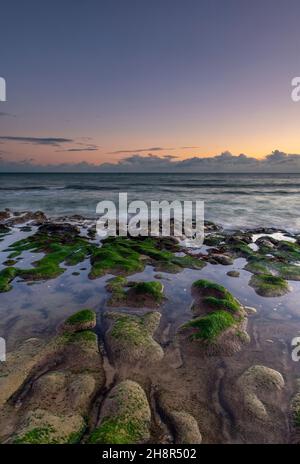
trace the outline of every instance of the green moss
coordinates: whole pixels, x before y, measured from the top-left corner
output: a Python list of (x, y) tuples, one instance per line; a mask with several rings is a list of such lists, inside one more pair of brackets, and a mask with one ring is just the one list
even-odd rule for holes
[(137, 282), (133, 284), (131, 288), (133, 289), (137, 296), (141, 295), (144, 296), (148, 296), (152, 298), (155, 302), (159, 303), (162, 301), (163, 297), (163, 286), (161, 282), (155, 281), (149, 281), (147, 282)]
[(144, 239), (140, 238), (135, 239), (123, 237), (111, 237), (104, 240), (102, 247), (94, 250), (91, 261), (92, 265), (90, 276), (92, 278), (98, 277), (108, 272), (128, 275), (143, 270), (146, 263), (152, 264), (156, 267), (167, 272), (177, 272), (185, 267), (196, 268), (201, 269), (205, 264), (201, 261), (190, 256), (178, 257), (168, 250), (158, 248), (164, 245), (168, 247), (168, 243), (161, 239), (149, 238)]
[(93, 250), (92, 259), (91, 257), (92, 268), (90, 274), (89, 273), (90, 278), (95, 278), (103, 275), (109, 272), (112, 273), (119, 273), (128, 274), (144, 270), (144, 264), (141, 260), (140, 255), (129, 246), (130, 240), (126, 239), (121, 240), (117, 237), (114, 243), (104, 241), (104, 243), (102, 247)]
[(114, 322), (111, 331), (111, 336), (117, 339), (121, 339), (135, 346), (146, 343), (149, 335), (147, 327), (145, 323), (145, 318), (132, 315), (120, 315), (112, 315)]
[(219, 292), (224, 295), (226, 295), (227, 291), (229, 293), (226, 288), (221, 285), (211, 281), (205, 279), (202, 279), (198, 280), (193, 283), (193, 287), (196, 288), (203, 290), (215, 290)]
[(97, 342), (97, 335), (93, 332), (89, 330), (86, 330), (82, 331), (71, 334), (68, 341), (71, 343), (80, 343), (82, 342), (93, 343)]
[(184, 327), (193, 328), (197, 331), (192, 335), (192, 339), (200, 339), (209, 341), (213, 341), (215, 339), (224, 331), (230, 327), (236, 324), (237, 322), (231, 314), (225, 311), (217, 311), (208, 314), (204, 316), (196, 318), (190, 321), (184, 325)]
[(159, 282), (155, 281), (141, 282), (130, 282), (128, 283), (126, 278), (119, 276), (109, 280), (107, 284), (106, 289), (112, 293), (112, 295), (108, 302), (110, 306), (125, 305), (141, 306), (147, 304), (151, 306), (154, 304), (159, 304), (163, 299), (163, 285)]
[(18, 275), (18, 271), (16, 268), (12, 267), (8, 267), (0, 271), (0, 293), (9, 291), (12, 288), (11, 283), (16, 276)]
[(270, 271), (268, 271), (267, 262), (264, 257), (257, 257), (250, 259), (245, 267), (246, 270), (254, 274), (266, 274)]
[(112, 293), (112, 295), (109, 301), (110, 304), (115, 305), (124, 303), (126, 300), (126, 292), (124, 288), (127, 284), (127, 279), (121, 276), (119, 276), (109, 280), (106, 286), (106, 289)]
[(269, 297), (274, 297), (283, 295), (289, 291), (289, 287), (287, 281), (280, 277), (267, 274), (260, 274), (256, 275), (253, 275), (250, 280), (249, 285), (253, 287), (256, 291), (256, 293), (262, 296)]
[(237, 255), (242, 257), (249, 258), (253, 256), (255, 256), (255, 252), (251, 249), (247, 243), (242, 241), (243, 240), (236, 240), (232, 241), (227, 245), (228, 249)]
[(84, 237), (73, 236), (47, 235), (38, 232), (34, 235), (14, 243), (9, 247), (8, 251), (10, 251), (9, 259), (12, 259), (22, 254), (23, 251), (28, 251), (40, 253), (45, 253), (44, 257), (33, 263), (34, 267), (30, 269), (18, 269), (18, 275), (25, 280), (38, 280), (55, 278), (64, 272), (64, 269), (59, 266), (63, 263), (70, 265), (74, 265), (84, 260), (86, 256), (90, 254), (93, 248)]
[(46, 426), (48, 427), (37, 427), (32, 429), (26, 433), (22, 436), (16, 438), (14, 442), (14, 444), (44, 444), (57, 443), (51, 439), (51, 434), (56, 431), (50, 426)]
[(142, 436), (140, 429), (140, 423), (137, 421), (129, 420), (125, 418), (108, 418), (103, 420), (103, 422), (101, 426), (94, 430), (89, 439), (89, 443), (94, 444), (133, 444), (139, 441)]
[(84, 310), (79, 311), (74, 314), (68, 318), (65, 322), (66, 324), (75, 325), (88, 322), (93, 322), (95, 319), (95, 315), (94, 311), (88, 309), (84, 309)]
[(209, 305), (212, 309), (221, 310), (228, 310), (232, 312), (236, 312), (240, 311), (241, 307), (239, 303), (234, 299), (231, 294), (226, 298), (218, 298), (211, 296), (205, 297), (203, 298), (203, 302)]

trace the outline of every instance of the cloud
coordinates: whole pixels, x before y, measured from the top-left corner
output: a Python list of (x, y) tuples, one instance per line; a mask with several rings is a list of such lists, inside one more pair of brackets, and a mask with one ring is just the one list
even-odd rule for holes
[(289, 154), (276, 150), (261, 159), (254, 158), (245, 154), (234, 155), (228, 151), (225, 151), (220, 154), (210, 157), (193, 157), (181, 160), (171, 155), (159, 156), (151, 153), (145, 156), (139, 154), (135, 154), (121, 160), (116, 163), (106, 163), (94, 164), (85, 162), (75, 163), (52, 164), (44, 165), (34, 163), (32, 159), (22, 160), (22, 162), (10, 161), (4, 158), (0, 158), (0, 172), (107, 172), (124, 173), (128, 172), (147, 173), (155, 172), (160, 173), (228, 173), (267, 173), (271, 172), (286, 173), (290, 173), (300, 172), (300, 154)]
[(64, 150), (60, 150), (60, 152), (79, 152), (92, 151), (96, 151), (99, 149), (96, 147), (88, 147), (84, 148), (72, 148)]
[(0, 112), (0, 117), (16, 117), (16, 115), (11, 113), (5, 112)]
[(5, 141), (12, 141), (16, 142), (33, 144), (37, 145), (41, 145), (60, 146), (60, 144), (74, 142), (74, 140), (72, 139), (56, 137), (33, 137), (11, 136), (0, 136), (0, 140)]
[(198, 149), (201, 147), (195, 146), (182, 146), (184, 147), (180, 147), (180, 149)]
[(132, 153), (137, 154), (143, 152), (163, 151), (168, 150), (174, 150), (174, 148), (155, 147), (152, 147), (148, 148), (142, 148), (131, 150), (119, 150), (107, 153), (110, 154), (128, 154)]

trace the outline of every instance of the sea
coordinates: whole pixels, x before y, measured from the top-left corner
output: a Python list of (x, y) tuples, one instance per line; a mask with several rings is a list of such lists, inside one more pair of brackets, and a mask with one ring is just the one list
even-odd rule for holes
[(300, 232), (300, 174), (262, 174), (220, 173), (214, 174), (190, 173), (82, 173), (0, 173), (0, 210), (8, 208), (14, 211), (41, 210), (51, 217), (66, 216), (77, 214), (90, 218), (96, 216), (97, 202), (104, 200), (112, 200), (118, 203), (118, 193), (128, 193), (128, 201), (143, 200), (149, 204), (152, 200), (181, 200), (204, 201), (205, 219), (213, 221), (226, 229), (268, 227), (274, 227), (294, 232)]

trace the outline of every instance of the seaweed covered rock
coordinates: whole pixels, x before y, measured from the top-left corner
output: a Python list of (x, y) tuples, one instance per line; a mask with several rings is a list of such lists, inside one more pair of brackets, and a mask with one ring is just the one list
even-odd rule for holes
[(281, 374), (277, 371), (271, 368), (261, 365), (254, 365), (239, 373), (232, 382), (225, 383), (223, 392), (224, 398), (232, 416), (233, 423), (235, 424), (235, 429), (242, 443), (250, 444), (275, 443), (285, 443), (287, 431), (286, 414), (284, 396), (285, 383)]
[(121, 313), (109, 312), (104, 316), (109, 327), (105, 334), (107, 344), (112, 357), (115, 362), (134, 364), (139, 361), (141, 362), (154, 363), (160, 361), (164, 354), (160, 345), (154, 340), (153, 335), (159, 324), (161, 316), (159, 312), (149, 312), (142, 316), (133, 315)]
[(247, 320), (245, 311), (243, 307), (233, 295), (224, 287), (214, 282), (202, 279), (194, 282), (192, 290), (195, 300), (192, 309), (195, 316), (194, 318), (182, 326), (181, 331), (188, 332), (190, 340), (201, 342), (202, 347), (205, 347), (208, 354), (219, 354), (221, 353), (229, 355), (240, 350), (243, 344), (249, 342), (249, 336), (246, 330)]
[(150, 307), (150, 308), (159, 306), (163, 300), (163, 287), (162, 283), (157, 281), (137, 282), (129, 282), (123, 277), (119, 276), (108, 281), (106, 288), (112, 293), (111, 297), (107, 303), (111, 306), (120, 306), (120, 305), (136, 307)]
[(268, 297), (278, 297), (288, 293), (290, 289), (287, 281), (280, 277), (268, 274), (257, 274), (252, 276), (250, 280), (249, 285), (254, 288), (257, 294), (261, 296)]
[(201, 434), (199, 430), (198, 424), (194, 417), (190, 414), (184, 411), (172, 411), (168, 416), (173, 428), (175, 437), (175, 444), (199, 444), (202, 442), (202, 438)]
[[(32, 263), (33, 267), (28, 269), (20, 269), (16, 267), (10, 267), (0, 272), (0, 292), (11, 290), (10, 282), (17, 276), (24, 280), (42, 280), (51, 279), (57, 277), (63, 273), (65, 269), (61, 267), (61, 264), (74, 265), (83, 261), (91, 252), (93, 247), (86, 238), (78, 236), (74, 233), (68, 230), (65, 232), (59, 233), (58, 231), (51, 233), (47, 231), (46, 225), (40, 227), (39, 231), (35, 234), (11, 244), (6, 251), (10, 252), (8, 259), (13, 259), (22, 255), (23, 252), (30, 251), (33, 253), (45, 253), (42, 258)], [(54, 224), (50, 223), (51, 231)]]
[(294, 443), (300, 444), (300, 381), (299, 377), (296, 381), (296, 392), (291, 401), (290, 407), (291, 417), (292, 426), (294, 433)]
[(24, 420), (21, 424), (17, 434), (14, 439), (13, 444), (67, 444), (76, 443), (81, 436), (85, 428), (85, 423), (82, 415), (69, 413), (68, 415), (60, 416), (42, 409), (37, 409), (33, 411), (30, 411), (25, 415)]
[(102, 247), (94, 248), (91, 258), (92, 269), (89, 275), (92, 278), (96, 278), (108, 273), (116, 275), (129, 275), (143, 270), (146, 264), (153, 264), (157, 270), (163, 270), (167, 272), (177, 272), (186, 267), (189, 268), (201, 269), (205, 264), (200, 260), (191, 256), (177, 256), (173, 253), (174, 247), (179, 250), (178, 245), (175, 245), (172, 239), (165, 238), (141, 237), (132, 238), (122, 237), (109, 237), (103, 241)]
[(41, 353), (46, 345), (44, 341), (36, 338), (32, 338), (23, 342), (20, 346), (18, 350), (7, 353), (6, 362), (4, 363), (0, 363), (0, 408), (4, 405), (7, 400), (21, 387), (32, 370), (39, 362), (41, 358)]
[(79, 311), (72, 315), (64, 321), (60, 328), (60, 332), (70, 332), (68, 333), (76, 332), (84, 330), (93, 329), (96, 325), (96, 313), (88, 309), (83, 310)]
[(282, 376), (279, 372), (267, 367), (259, 365), (255, 365), (246, 370), (238, 379), (237, 384), (242, 396), (243, 406), (248, 414), (255, 417), (257, 419), (264, 421), (270, 420), (268, 412), (268, 397), (273, 396), (275, 397), (276, 393), (282, 390), (285, 384)]
[(101, 413), (100, 423), (92, 433), (89, 438), (89, 443), (96, 444), (138, 444), (147, 442), (150, 437), (151, 412), (146, 395), (144, 391), (139, 384), (130, 380), (124, 380), (113, 388), (105, 400)]
[(11, 283), (17, 275), (18, 274), (17, 270), (13, 267), (7, 267), (0, 271), (0, 293), (6, 292), (10, 291), (12, 287)]
[(218, 310), (222, 310), (227, 311), (233, 314), (236, 313), (242, 313), (243, 311), (242, 305), (239, 302), (224, 286), (208, 280), (201, 279), (194, 282), (192, 288), (192, 293), (195, 299), (193, 307), (193, 313), (198, 316), (204, 313), (208, 313), (212, 311)]

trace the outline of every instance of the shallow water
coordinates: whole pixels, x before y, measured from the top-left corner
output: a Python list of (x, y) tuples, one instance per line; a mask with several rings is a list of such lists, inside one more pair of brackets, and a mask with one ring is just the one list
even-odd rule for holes
[[(181, 367), (181, 359), (176, 350), (176, 335), (181, 325), (192, 318), (191, 306), (193, 302), (191, 287), (194, 281), (201, 278), (209, 279), (225, 286), (242, 304), (256, 307), (257, 313), (249, 316), (247, 330), (252, 341), (239, 352), (225, 360), (218, 360), (216, 373), (208, 371), (204, 375), (212, 378), (220, 372), (223, 382), (214, 386), (208, 397), (199, 393), (201, 402), (209, 402), (212, 396), (216, 395), (215, 407), (223, 425), (222, 432), (215, 432), (215, 437), (206, 439), (221, 442), (239, 443), (241, 439), (236, 433), (233, 422), (230, 418), (230, 409), (223, 397), (223, 383), (231, 385), (237, 373), (241, 373), (254, 364), (261, 364), (281, 372), (286, 382), (284, 394), (284, 412), (288, 418), (288, 405), (293, 394), (296, 379), (300, 377), (300, 364), (291, 359), (292, 339), (300, 335), (300, 282), (289, 282), (292, 291), (282, 297), (272, 298), (260, 297), (248, 284), (252, 274), (244, 269), (246, 259), (237, 258), (232, 265), (208, 264), (201, 270), (185, 269), (175, 274), (156, 271), (148, 264), (143, 271), (129, 276), (128, 281), (158, 280), (164, 284), (165, 299), (159, 310), (162, 314), (161, 324), (156, 337), (164, 349), (166, 358)], [(17, 347), (22, 341), (31, 337), (50, 338), (64, 319), (80, 309), (89, 308), (96, 311), (101, 332), (101, 314), (112, 309), (106, 305), (110, 295), (105, 288), (107, 282), (113, 275), (107, 275), (94, 280), (89, 279), (90, 261), (86, 260), (74, 266), (64, 266), (65, 272), (57, 278), (43, 282), (28, 283), (15, 280), (11, 291), (0, 294), (0, 335), (6, 339), (8, 351)], [(0, 250), (5, 249), (10, 244), (35, 232), (35, 227), (29, 232), (22, 232), (19, 227), (15, 227), (12, 233), (6, 236), (0, 244)], [(193, 391), (198, 385), (191, 383), (198, 377), (192, 373), (193, 365), (184, 369), (182, 388)], [(26, 268), (43, 255), (26, 251), (22, 254), (19, 263)], [(167, 373), (163, 370), (151, 374), (160, 376), (167, 389), (169, 384), (177, 391), (177, 380), (168, 379)], [(0, 268), (4, 267), (3, 263), (7, 258), (8, 252), (0, 251)], [(237, 270), (241, 274), (237, 279), (226, 275), (230, 270)], [(280, 441), (289, 441), (288, 425), (285, 434), (280, 437)], [(147, 308), (131, 308), (130, 312), (143, 313)], [(209, 247), (203, 246), (201, 252), (206, 253)], [(126, 311), (130, 308), (121, 307), (116, 311)], [(72, 274), (79, 271), (79, 275)], [(201, 364), (201, 357), (197, 362)], [(206, 363), (206, 369), (210, 369)]]

